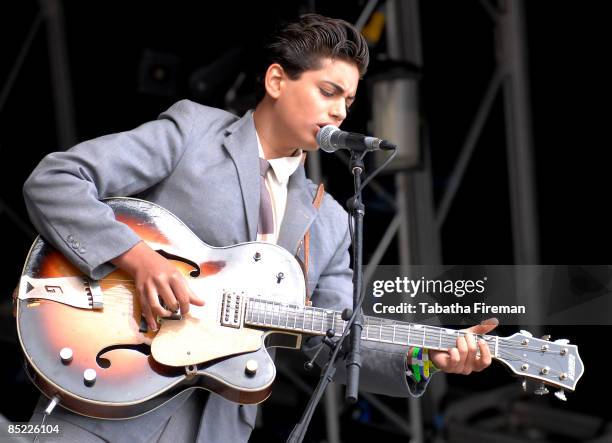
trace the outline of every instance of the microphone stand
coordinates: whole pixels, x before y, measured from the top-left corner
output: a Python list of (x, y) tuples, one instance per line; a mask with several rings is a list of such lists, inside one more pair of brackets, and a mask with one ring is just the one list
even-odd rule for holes
[(361, 349), (360, 351), (362, 324), (362, 317), (359, 302), (362, 291), (363, 276), (362, 269), (363, 239), (363, 220), (365, 213), (365, 208), (361, 196), (361, 175), (364, 171), (363, 157), (366, 153), (359, 153), (351, 150), (350, 168), (354, 178), (355, 195), (347, 201), (347, 207), (354, 223), (353, 256), (354, 265), (353, 274), (353, 311), (355, 319), (350, 329), (350, 348), (346, 362), (346, 384), (345, 399), (347, 403), (353, 404), (357, 402), (361, 360)]
[[(366, 152), (362, 152), (351, 150), (350, 168), (354, 178), (355, 195), (347, 201), (347, 207), (354, 221), (353, 254), (354, 259), (353, 284), (353, 310), (345, 309), (342, 313), (342, 319), (347, 322), (347, 328), (350, 332), (350, 342), (346, 365), (347, 374), (345, 400), (349, 403), (353, 404), (357, 401), (361, 360), (360, 347), (362, 326), (361, 303), (360, 297), (362, 289), (363, 218), (366, 210), (361, 198), (361, 176), (364, 171), (363, 158)], [(345, 330), (340, 338), (334, 342), (335, 332), (331, 328), (326, 334), (319, 348), (312, 359), (304, 365), (306, 370), (312, 370), (314, 361), (325, 345), (331, 349), (329, 360), (323, 368), (321, 377), (300, 420), (295, 426), (286, 443), (301, 443), (317, 406), (326, 388), (332, 380), (336, 370), (335, 366), (348, 331)]]

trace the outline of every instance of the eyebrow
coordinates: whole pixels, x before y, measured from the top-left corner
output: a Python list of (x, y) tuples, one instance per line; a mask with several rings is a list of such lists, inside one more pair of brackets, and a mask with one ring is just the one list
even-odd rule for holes
[[(327, 80), (323, 80), (323, 82), (328, 84), (332, 86), (336, 91), (336, 92), (341, 93), (341, 94), (345, 92), (344, 88), (343, 88), (339, 85), (331, 81)], [(354, 100), (355, 98), (355, 96), (346, 97), (349, 98), (347, 99)]]

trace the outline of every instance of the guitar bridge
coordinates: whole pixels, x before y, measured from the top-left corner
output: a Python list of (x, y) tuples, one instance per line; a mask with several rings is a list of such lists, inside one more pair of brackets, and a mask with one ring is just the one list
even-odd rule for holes
[(241, 328), (241, 321), (244, 310), (244, 301), (246, 298), (243, 293), (238, 294), (226, 292), (223, 293), (221, 308), (221, 325), (236, 328)]
[(62, 303), (74, 307), (93, 310), (101, 310), (103, 307), (103, 300), (102, 291), (98, 281), (81, 276), (39, 279), (26, 276), (22, 276), (20, 281), (18, 299), (23, 300), (43, 299)]

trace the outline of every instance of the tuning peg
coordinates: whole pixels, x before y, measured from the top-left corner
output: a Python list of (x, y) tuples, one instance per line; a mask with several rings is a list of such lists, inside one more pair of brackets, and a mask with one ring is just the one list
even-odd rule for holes
[(520, 333), (525, 336), (530, 337), (530, 338), (533, 337), (532, 333), (531, 333), (528, 331), (524, 330), (520, 330)]
[(545, 383), (542, 383), (539, 388), (534, 391), (535, 394), (538, 395), (542, 396), (548, 394), (549, 392), (549, 391), (544, 384)]
[(546, 341), (550, 341), (551, 337), (551, 335), (550, 334), (546, 334), (541, 337), (541, 339)]
[(560, 400), (563, 401), (567, 401), (567, 399), (565, 395), (565, 391), (563, 389), (559, 389), (561, 390), (556, 391), (554, 395)]
[(565, 345), (569, 344), (569, 340), (567, 339), (558, 339), (553, 342), (556, 344)]
[(523, 392), (526, 392), (527, 390), (527, 380), (528, 379), (524, 378), (521, 383), (521, 385)]

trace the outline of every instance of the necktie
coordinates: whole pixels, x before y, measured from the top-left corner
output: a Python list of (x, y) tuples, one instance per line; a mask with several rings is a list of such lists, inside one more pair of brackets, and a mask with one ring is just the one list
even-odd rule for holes
[(259, 158), (260, 166), (260, 208), (258, 228), (258, 234), (270, 234), (274, 232), (274, 225), (271, 198), (267, 188), (265, 185), (265, 177), (267, 172), (271, 166), (267, 160)]

